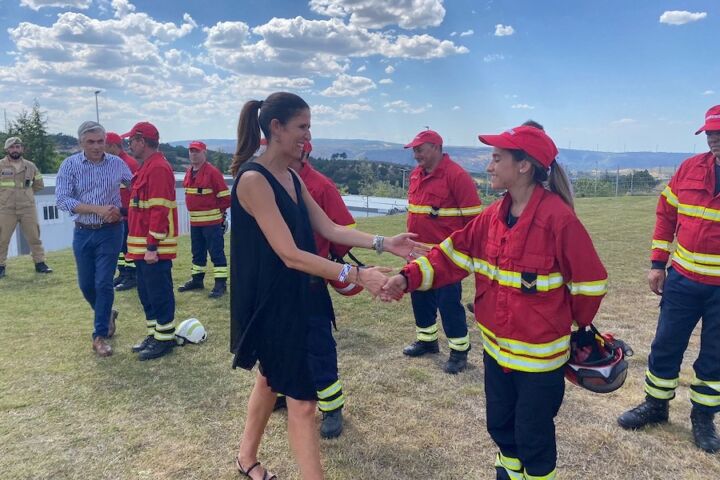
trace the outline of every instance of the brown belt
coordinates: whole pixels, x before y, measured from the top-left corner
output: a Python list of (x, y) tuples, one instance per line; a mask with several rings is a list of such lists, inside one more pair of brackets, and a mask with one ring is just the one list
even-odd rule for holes
[(109, 223), (91, 224), (87, 224), (75, 221), (75, 225), (77, 229), (85, 229), (96, 230), (109, 227), (117, 226), (122, 223), (119, 221)]

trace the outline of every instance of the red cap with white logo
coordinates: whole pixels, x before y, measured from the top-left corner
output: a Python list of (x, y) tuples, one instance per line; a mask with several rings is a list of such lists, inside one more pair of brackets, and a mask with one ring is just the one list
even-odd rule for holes
[(551, 138), (543, 131), (537, 128), (529, 126), (520, 126), (506, 131), (499, 135), (479, 135), (479, 140), (488, 145), (507, 150), (522, 150), (542, 164), (545, 168), (549, 168), (557, 156), (558, 152), (557, 148)]
[(705, 124), (696, 131), (695, 136), (704, 131), (720, 131), (720, 105), (717, 105), (710, 108), (707, 112), (705, 118)]

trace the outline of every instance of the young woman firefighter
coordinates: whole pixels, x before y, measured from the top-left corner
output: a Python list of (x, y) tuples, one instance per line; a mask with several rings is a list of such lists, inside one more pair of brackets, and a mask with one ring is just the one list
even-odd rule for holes
[[(313, 230), (333, 243), (388, 251), (404, 258), (428, 251), (411, 240), (412, 234), (402, 234), (387, 238), (375, 236), (333, 223), (313, 199), (299, 177), (288, 166), (301, 155), (305, 143), (310, 141), (310, 108), (304, 100), (292, 93), (278, 92), (261, 101), (248, 101), (242, 109), (238, 127), (238, 145), (231, 169), (236, 178), (231, 197), (231, 348), (235, 356), (233, 365), (251, 370), (258, 361), (260, 366), (250, 398), (244, 431), (236, 463), (239, 472), (248, 478), (267, 480), (276, 479), (257, 460), (258, 447), (279, 392), (287, 396), (289, 441), (303, 479), (322, 479), (318, 434), (314, 422), (317, 395), (313, 379), (308, 336), (309, 317), (331, 305), (326, 288), (318, 289), (325, 294), (309, 294), (311, 284), (324, 278), (343, 282), (350, 280), (362, 286), (373, 295), (378, 295), (387, 278), (383, 273), (388, 270), (377, 267), (360, 270), (356, 267), (331, 261), (316, 255)], [(248, 162), (260, 146), (261, 130), (267, 141), (267, 150), (254, 161)]]
[(564, 397), (564, 367), (570, 355), (570, 335), (573, 321), (583, 328), (591, 323), (606, 291), (607, 274), (584, 227), (574, 213), (572, 195), (566, 175), (555, 159), (558, 152), (552, 140), (540, 128), (521, 126), (497, 135), (480, 135), (480, 141), (494, 147), (488, 169), (493, 189), (507, 189), (505, 196), (488, 207), (464, 229), (455, 232), (427, 255), (410, 263), (384, 286), (383, 300), (398, 298), (403, 292), (436, 288), (474, 274), (476, 286), (474, 308), (484, 347), (485, 385), (488, 431), (498, 447), (495, 463), (497, 479), (556, 479), (556, 445), (554, 420)]

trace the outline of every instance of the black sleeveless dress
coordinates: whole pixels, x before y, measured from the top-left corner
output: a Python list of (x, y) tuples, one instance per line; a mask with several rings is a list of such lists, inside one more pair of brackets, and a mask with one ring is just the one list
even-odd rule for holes
[(241, 169), (232, 189), (230, 266), (231, 286), (231, 351), (234, 355), (233, 368), (239, 367), (249, 370), (259, 361), (261, 370), (272, 390), (300, 400), (316, 400), (316, 394), (308, 361), (307, 334), (308, 316), (313, 308), (309, 295), (311, 276), (303, 272), (288, 268), (273, 250), (254, 218), (243, 209), (237, 198), (236, 191), (240, 177), (247, 171), (256, 171), (264, 176), (272, 188), (278, 208), (289, 229), (298, 248), (313, 253), (317, 250), (306, 206), (303, 201), (300, 181), (290, 169), (298, 202), (296, 204), (284, 188), (266, 168), (256, 162), (247, 162)]

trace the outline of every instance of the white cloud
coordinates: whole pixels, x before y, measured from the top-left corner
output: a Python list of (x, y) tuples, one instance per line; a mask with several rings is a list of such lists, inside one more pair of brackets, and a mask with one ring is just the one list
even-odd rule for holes
[(518, 104), (514, 104), (510, 107), (513, 109), (519, 109), (532, 110), (536, 107), (527, 104), (521, 103), (516, 103)]
[(513, 35), (515, 31), (513, 27), (509, 25), (506, 26), (501, 24), (497, 24), (495, 27), (495, 31), (494, 35), (497, 36), (508, 36)]
[(385, 73), (389, 75), (393, 73), (394, 73), (395, 69), (392, 65), (390, 65), (386, 67), (384, 71), (385, 71)]
[(356, 103), (347, 103), (334, 107), (321, 104), (312, 106), (313, 125), (334, 125), (340, 123), (340, 121), (354, 120), (359, 118), (361, 112), (370, 112), (374, 111), (372, 107), (366, 104)]
[(610, 122), (611, 127), (612, 126), (623, 126), (635, 124), (637, 123), (637, 119), (627, 118), (623, 118)]
[(472, 36), (474, 34), (474, 30), (470, 29), (461, 33), (460, 32), (460, 37)]
[(377, 29), (383, 28), (389, 25), (397, 25), (404, 29), (412, 29), (439, 26), (442, 22), (446, 13), (441, 0), (310, 0), (309, 5), (311, 10), (319, 14), (331, 17), (342, 18), (349, 16), (349, 23), (366, 28)]
[(358, 73), (364, 72), (364, 71), (368, 68), (364, 65), (360, 66), (356, 71)]
[(461, 107), (457, 105), (453, 106), (452, 109), (453, 111), (457, 111), (461, 110)]
[(450, 36), (453, 37), (457, 35), (459, 33), (455, 31), (454, 31), (450, 33)]
[(231, 49), (243, 46), (250, 35), (250, 29), (247, 23), (241, 22), (231, 22), (219, 22), (211, 27), (206, 27), (202, 30), (207, 34), (204, 46), (209, 49), (216, 48), (222, 48)]
[(384, 104), (384, 108), (386, 108), (389, 113), (396, 113), (417, 114), (425, 112), (425, 111), (433, 106), (429, 103), (423, 106), (415, 107), (410, 104), (406, 101), (402, 100), (397, 100)]
[(386, 78), (379, 80), (378, 84), (392, 84), (393, 82), (393, 80), (389, 78)]
[(483, 57), (483, 61), (486, 63), (492, 63), (492, 62), (504, 60), (504, 55), (500, 54), (488, 54)]
[(366, 92), (377, 87), (375, 84), (370, 78), (358, 76), (352, 76), (345, 74), (341, 74), (336, 79), (331, 86), (321, 92), (321, 95), (332, 97), (356, 96)]
[(703, 92), (703, 95), (707, 96), (716, 94), (714, 90), (707, 90)]
[(20, 0), (20, 6), (31, 8), (31, 9), (37, 11), (43, 8), (51, 7), (58, 8), (67, 8), (88, 9), (93, 1), (91, 0)]
[(121, 18), (135, 11), (136, 7), (127, 0), (112, 0), (111, 5), (114, 10), (114, 14), (115, 18)]
[(662, 23), (672, 25), (682, 25), (704, 19), (708, 16), (706, 12), (673, 11), (665, 11), (660, 17), (659, 21)]

